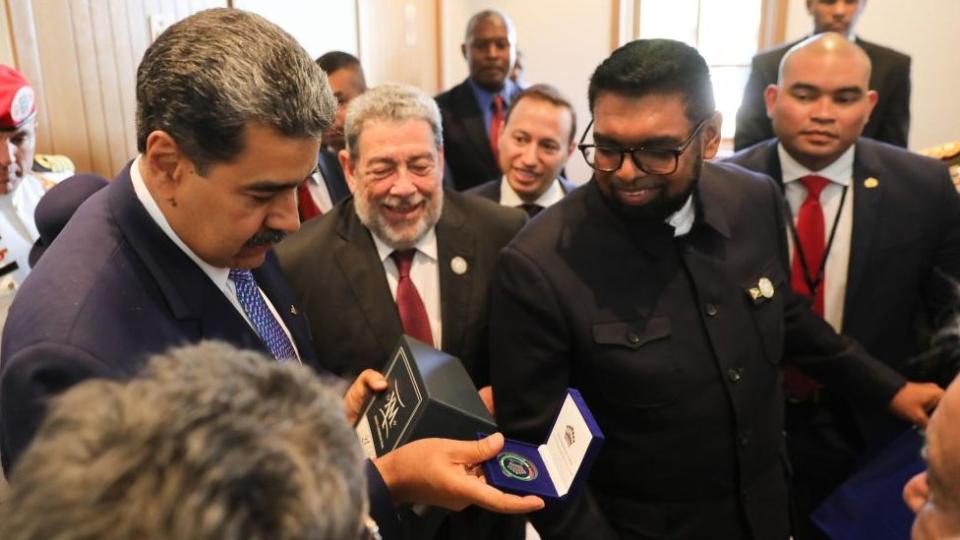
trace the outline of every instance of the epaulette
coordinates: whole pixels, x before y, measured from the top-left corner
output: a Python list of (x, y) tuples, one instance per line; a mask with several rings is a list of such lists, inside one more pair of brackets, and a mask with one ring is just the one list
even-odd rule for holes
[(71, 173), (76, 169), (71, 159), (64, 155), (42, 154), (36, 154), (32, 168), (33, 172), (43, 172), (62, 173), (69, 172)]

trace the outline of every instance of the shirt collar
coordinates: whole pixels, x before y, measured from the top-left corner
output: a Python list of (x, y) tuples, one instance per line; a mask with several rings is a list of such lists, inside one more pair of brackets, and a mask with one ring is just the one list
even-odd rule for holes
[(694, 223), (696, 215), (693, 202), (693, 195), (691, 194), (681, 208), (666, 219), (664, 222), (673, 227), (675, 231), (673, 236), (677, 237), (685, 235), (690, 231)]
[(477, 104), (481, 111), (490, 111), (493, 101), (495, 95), (500, 95), (503, 99), (505, 108), (509, 106), (514, 95), (519, 92), (519, 87), (511, 80), (507, 78), (503, 88), (498, 92), (492, 92), (475, 83), (471, 78), (467, 79), (473, 91)]
[(135, 159), (130, 168), (131, 181), (137, 197), (149, 215), (153, 220), (170, 239), (177, 246), (222, 290), (228, 290), (229, 269), (215, 267), (204, 261), (183, 242), (173, 229), (146, 186), (139, 170), (142, 154)]
[(787, 152), (782, 143), (778, 143), (777, 148), (781, 169), (782, 180), (784, 184), (795, 181), (805, 176), (814, 175), (823, 177), (839, 185), (846, 186), (850, 183), (853, 173), (855, 145), (851, 145), (838, 159), (826, 167), (818, 171), (811, 171), (798, 162)]
[[(436, 236), (436, 226), (430, 228), (427, 232), (414, 246), (416, 250), (434, 261), (438, 260)], [(371, 236), (375, 244), (381, 263), (385, 262), (395, 250), (395, 249), (387, 244), (371, 231), (370, 232)]]
[[(563, 198), (564, 194), (558, 179), (554, 179), (549, 187), (532, 203), (544, 208), (546, 208), (558, 202)], [(500, 193), (500, 204), (504, 206), (515, 207), (528, 203), (519, 196), (506, 179), (506, 175), (501, 178)]]

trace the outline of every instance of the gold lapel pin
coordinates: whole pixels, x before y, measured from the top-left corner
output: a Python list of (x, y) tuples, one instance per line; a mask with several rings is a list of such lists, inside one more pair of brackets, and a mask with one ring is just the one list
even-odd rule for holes
[(755, 287), (748, 289), (748, 293), (752, 301), (757, 302), (762, 297), (761, 293), (759, 289)]
[(456, 256), (451, 259), (450, 265), (451, 269), (454, 273), (458, 275), (462, 275), (466, 273), (468, 268), (467, 262), (462, 256)]
[(879, 186), (879, 180), (874, 177), (870, 177), (865, 180), (863, 184), (865, 188), (871, 189), (875, 188)]
[(290, 313), (293, 315), (297, 315), (298, 313), (298, 311), (294, 305), (291, 305), (290, 308)]

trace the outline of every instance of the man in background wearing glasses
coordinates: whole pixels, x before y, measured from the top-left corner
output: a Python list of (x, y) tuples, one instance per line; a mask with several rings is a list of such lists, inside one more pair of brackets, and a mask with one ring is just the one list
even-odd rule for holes
[(605, 446), (594, 465), (585, 490), (530, 517), (544, 538), (724, 538), (787, 539), (790, 530), (782, 432), (781, 358), (790, 358), (798, 367), (844, 389), (851, 396), (921, 424), (943, 391), (934, 385), (914, 385), (837, 334), (789, 289), (781, 195), (771, 179), (732, 165), (705, 163), (717, 153), (722, 119), (715, 109), (707, 65), (693, 48), (670, 40), (639, 40), (621, 47), (599, 66), (590, 80), (589, 101), (593, 118), (592, 143), (584, 136), (580, 149), (595, 172), (591, 182), (540, 214), (502, 251), (494, 283), (491, 319), (491, 372), (499, 427), (511, 438), (544, 441), (568, 386), (579, 389), (606, 436)]

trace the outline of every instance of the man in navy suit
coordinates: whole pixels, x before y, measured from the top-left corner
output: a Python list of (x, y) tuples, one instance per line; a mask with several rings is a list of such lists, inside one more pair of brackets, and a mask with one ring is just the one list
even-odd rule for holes
[[(259, 16), (228, 8), (203, 11), (169, 27), (147, 50), (137, 72), (137, 131), (139, 156), (109, 185), (82, 205), (37, 266), (12, 307), (4, 332), (0, 370), (0, 437), (7, 474), (35, 433), (50, 397), (83, 380), (94, 377), (124, 379), (134, 376), (149, 356), (174, 346), (213, 338), (266, 353), (280, 361), (319, 365), (310, 344), (307, 322), (282, 277), (270, 248), (288, 233), (297, 230), (296, 189), (315, 169), (321, 133), (333, 117), (334, 102), (321, 70), (289, 35)], [(540, 499), (506, 496), (464, 471), (464, 466), (495, 455), (503, 441), (498, 434), (491, 440), (467, 443), (436, 439), (417, 441), (376, 459), (368, 468), (372, 513), (388, 537), (396, 537), (394, 503), (419, 502), (459, 509), (471, 503), (505, 511), (524, 512), (542, 505)], [(348, 389), (345, 400), (348, 417), (357, 413), (370, 390), (382, 390), (386, 384), (380, 375), (368, 370)]]
[[(911, 379), (930, 380), (930, 376), (911, 367), (906, 360), (928, 349), (929, 328), (936, 328), (942, 315), (953, 305), (953, 279), (960, 277), (960, 201), (945, 166), (934, 160), (860, 136), (879, 96), (868, 87), (871, 69), (869, 56), (839, 33), (823, 33), (802, 42), (785, 55), (779, 82), (765, 91), (766, 104), (777, 138), (762, 142), (733, 156), (730, 161), (773, 177), (784, 191), (793, 219), (788, 229), (794, 254), (792, 276), (810, 282), (823, 317), (834, 329), (856, 339), (873, 355)], [(788, 380), (786, 415), (787, 441), (794, 467), (794, 488), (802, 525), (810, 526), (805, 517), (850, 474), (866, 448), (899, 431), (882, 410), (852, 411), (842, 394)], [(805, 265), (798, 264), (807, 243), (797, 241), (804, 233), (801, 217), (812, 204), (820, 209), (819, 223), (824, 251), (822, 262)], [(815, 529), (800, 528), (795, 534), (801, 539), (822, 537)], [(808, 203), (808, 194), (822, 188)]]
[[(865, 6), (867, 0), (806, 0), (807, 9), (813, 20), (813, 34), (831, 31), (840, 33), (855, 41), (869, 55), (872, 65), (869, 88), (878, 92), (878, 98), (870, 118), (863, 130), (863, 136), (903, 147), (907, 147), (910, 118), (910, 98), (911, 90), (910, 69), (911, 61), (910, 57), (897, 51), (856, 37), (854, 33), (855, 25)], [(765, 113), (764, 94), (766, 88), (777, 81), (777, 73), (782, 59), (788, 50), (800, 41), (794, 42), (757, 54), (753, 59), (741, 106), (737, 113), (734, 146), (737, 151), (774, 136), (770, 120)]]
[(329, 84), (337, 101), (336, 115), (332, 124), (323, 132), (322, 143), (318, 158), (318, 170), (298, 190), (300, 220), (303, 222), (328, 212), (338, 203), (350, 194), (337, 153), (344, 148), (343, 128), (346, 109), (351, 100), (367, 90), (365, 76), (359, 61), (354, 55), (340, 51), (331, 51), (319, 57), (316, 62), (327, 75)]
[(467, 191), (494, 201), (502, 205), (522, 208), (532, 218), (545, 208), (559, 201), (576, 186), (561, 176), (563, 168), (575, 148), (576, 117), (572, 105), (559, 91), (550, 85), (538, 84), (527, 89), (517, 95), (507, 112), (503, 133), (499, 140), (499, 164), (502, 175)]
[(500, 175), (496, 153), (504, 114), (521, 88), (509, 78), (516, 56), (516, 30), (509, 16), (497, 10), (486, 10), (473, 15), (468, 22), (461, 50), (468, 64), (469, 75), (466, 80), (435, 98), (442, 114), (446, 170), (444, 181), (458, 190), (464, 190)]

